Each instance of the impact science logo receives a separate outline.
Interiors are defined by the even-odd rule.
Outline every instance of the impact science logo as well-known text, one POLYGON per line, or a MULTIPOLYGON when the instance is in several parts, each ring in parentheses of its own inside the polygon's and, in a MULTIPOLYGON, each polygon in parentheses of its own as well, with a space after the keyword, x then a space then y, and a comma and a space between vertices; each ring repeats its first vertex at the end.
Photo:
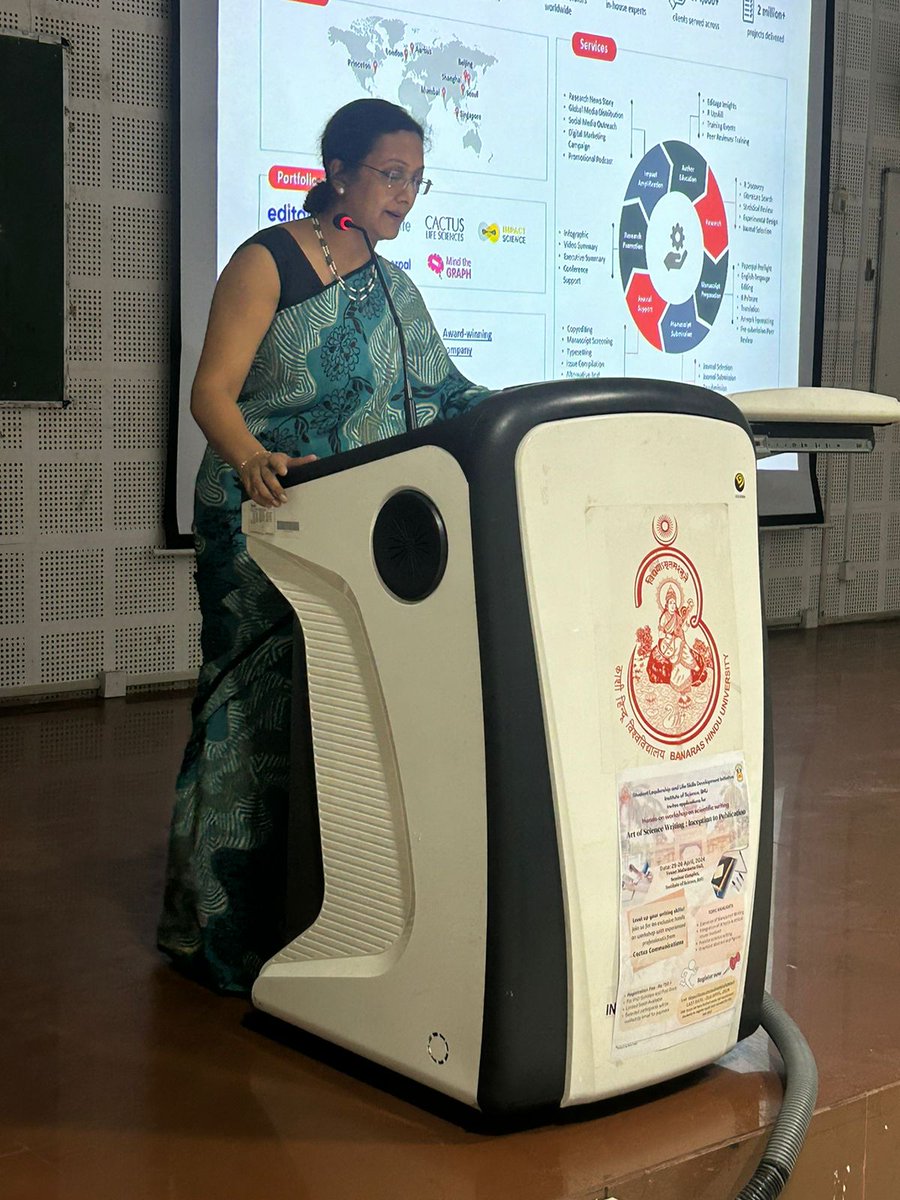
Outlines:
POLYGON ((492 244, 507 243, 526 244, 526 226, 510 225, 499 225, 495 222, 480 224, 478 230, 479 238, 492 244))

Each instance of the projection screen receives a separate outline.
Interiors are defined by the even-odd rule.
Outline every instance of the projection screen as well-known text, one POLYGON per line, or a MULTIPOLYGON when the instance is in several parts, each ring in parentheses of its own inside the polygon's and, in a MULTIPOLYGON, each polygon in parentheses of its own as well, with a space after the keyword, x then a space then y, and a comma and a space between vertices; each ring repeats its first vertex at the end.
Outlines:
MULTIPOLYGON (((493 387, 575 376, 654 377, 695 383, 725 392, 817 382, 822 277, 821 220, 831 69, 830 5, 804 0, 664 0, 546 3, 511 0, 456 0, 448 17, 436 0, 374 3, 352 0, 192 0, 180 8, 180 311, 166 510, 169 542, 185 545, 191 519, 191 489, 203 442, 187 408, 215 278, 237 246, 259 228, 300 216, 305 192, 319 176, 318 138, 330 113, 351 99, 376 95, 402 104, 427 127, 430 194, 420 198, 396 241, 379 245, 379 252, 407 270, 421 290, 452 357, 467 377, 493 387)), ((818 499, 808 457, 784 454, 760 471, 761 511, 773 522, 816 520, 818 499)))

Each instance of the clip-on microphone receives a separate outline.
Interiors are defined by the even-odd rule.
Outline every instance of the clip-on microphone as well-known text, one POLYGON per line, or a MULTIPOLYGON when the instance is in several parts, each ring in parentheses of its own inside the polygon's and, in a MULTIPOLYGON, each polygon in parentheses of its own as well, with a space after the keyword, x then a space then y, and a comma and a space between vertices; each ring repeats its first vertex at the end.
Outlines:
POLYGON ((417 428, 417 418, 408 376, 406 344, 402 326, 387 282, 377 258, 373 245, 366 229, 355 223, 347 213, 338 213, 333 220, 333 224, 338 230, 345 231, 353 229, 361 233, 368 248, 371 260, 385 294, 388 306, 397 332, 401 357, 406 424, 408 433, 417 428))

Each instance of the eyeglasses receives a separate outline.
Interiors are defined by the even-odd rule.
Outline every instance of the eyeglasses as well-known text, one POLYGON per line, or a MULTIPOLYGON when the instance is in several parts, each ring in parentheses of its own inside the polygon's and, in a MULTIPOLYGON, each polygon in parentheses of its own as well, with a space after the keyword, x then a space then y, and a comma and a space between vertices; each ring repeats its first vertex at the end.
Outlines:
POLYGON ((415 194, 427 195, 433 183, 417 175, 409 176, 396 169, 386 171, 372 166, 364 162, 359 162, 353 165, 366 167, 384 177, 388 189, 392 190, 396 188, 399 191, 409 186, 415 194))

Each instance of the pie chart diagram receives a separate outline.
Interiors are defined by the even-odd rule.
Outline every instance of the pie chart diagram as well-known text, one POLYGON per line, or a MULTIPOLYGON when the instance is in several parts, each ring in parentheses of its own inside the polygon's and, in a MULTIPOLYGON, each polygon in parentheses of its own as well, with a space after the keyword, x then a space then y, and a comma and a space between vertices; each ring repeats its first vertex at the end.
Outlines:
POLYGON ((655 144, 642 158, 631 177, 623 203, 618 234, 619 271, 626 304, 639 333, 654 348, 669 355, 693 351, 711 331, 726 292, 729 254, 727 217, 720 189, 710 166, 697 149, 681 141, 671 140, 655 144))

